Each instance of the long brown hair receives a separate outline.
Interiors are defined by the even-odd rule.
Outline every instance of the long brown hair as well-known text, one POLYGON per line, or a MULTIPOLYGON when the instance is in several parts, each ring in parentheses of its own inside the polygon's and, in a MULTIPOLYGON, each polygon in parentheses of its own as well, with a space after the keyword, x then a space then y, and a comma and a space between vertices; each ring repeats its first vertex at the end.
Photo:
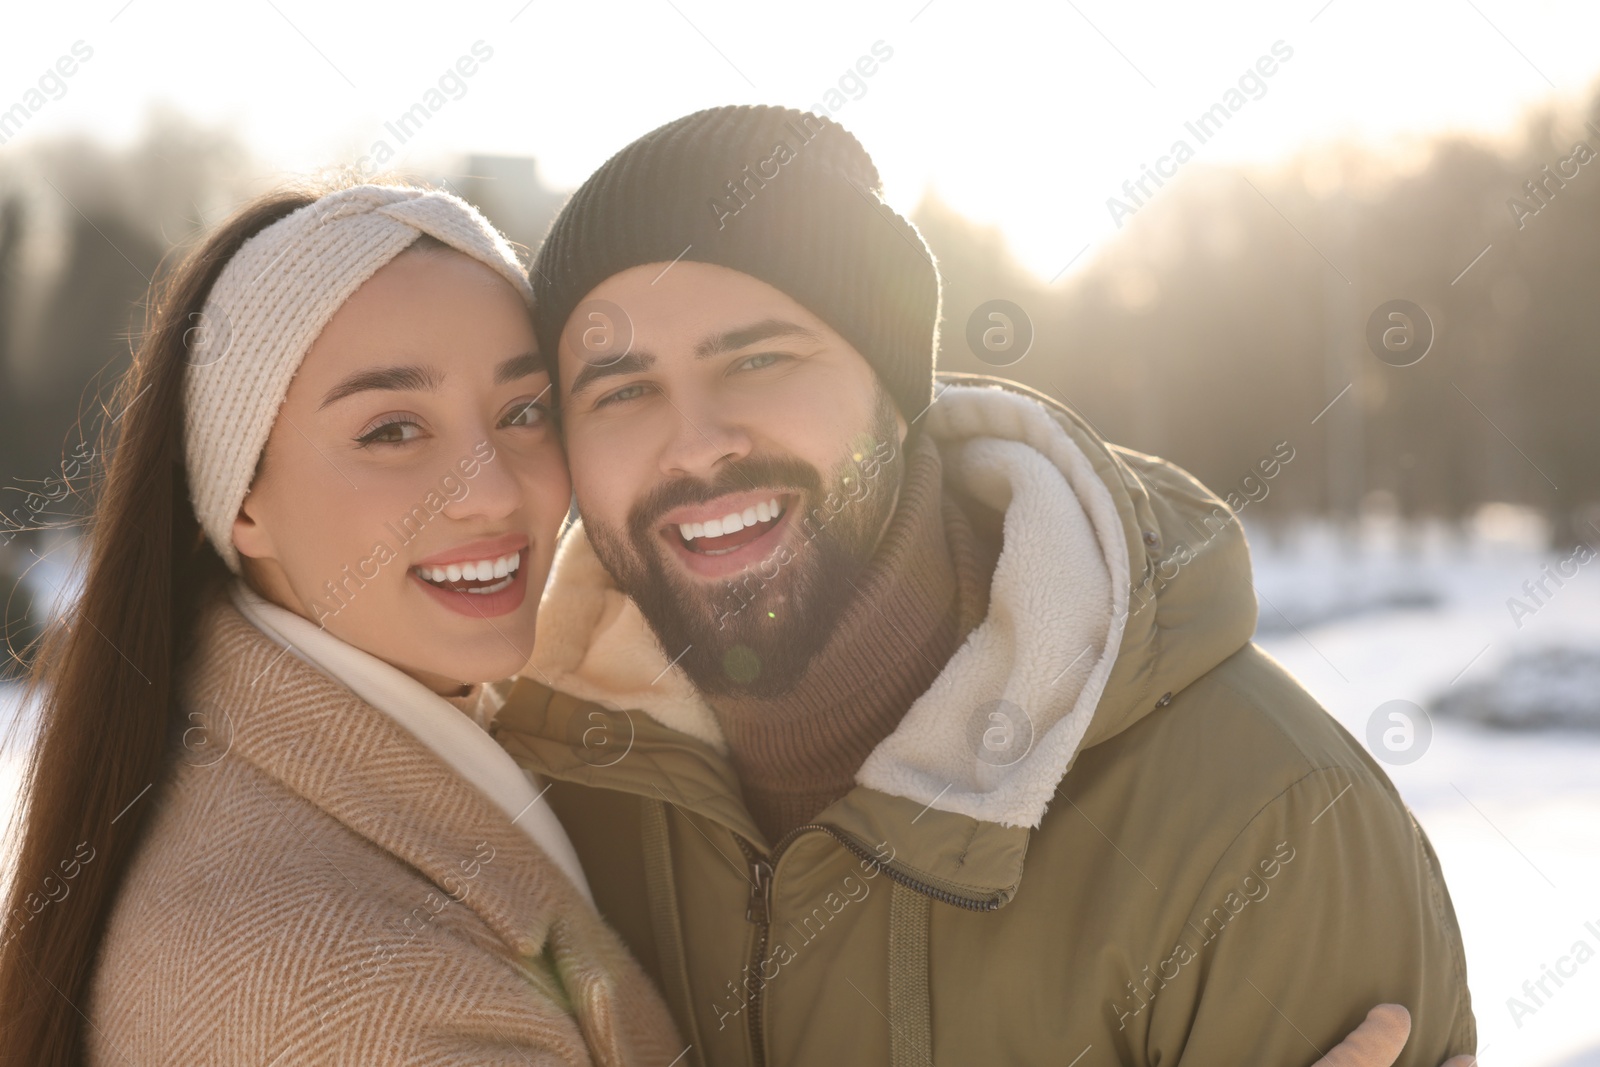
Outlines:
POLYGON ((141 344, 104 421, 96 456, 108 459, 97 480, 81 597, 41 637, 25 689, 25 705, 36 705, 40 721, 24 773, 17 858, 0 930, 0 1064, 63 1065, 82 1063, 91 977, 108 917, 168 768, 177 723, 176 692, 199 610, 229 577, 221 560, 203 539, 187 494, 183 442, 185 374, 191 341, 207 296, 225 264, 252 235, 328 191, 307 186, 268 193, 245 206, 194 249, 152 290, 141 344))

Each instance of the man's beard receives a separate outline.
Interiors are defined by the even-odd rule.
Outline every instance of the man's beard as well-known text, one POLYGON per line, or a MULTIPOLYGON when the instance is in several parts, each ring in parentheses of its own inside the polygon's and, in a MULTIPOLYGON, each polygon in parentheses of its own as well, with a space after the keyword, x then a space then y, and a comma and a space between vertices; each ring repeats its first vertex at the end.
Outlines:
POLYGON ((813 466, 793 457, 753 456, 726 464, 710 482, 686 477, 653 489, 629 511, 626 533, 585 518, 586 531, 596 554, 622 591, 635 601, 665 650, 704 694, 773 698, 790 691, 835 630, 856 591, 855 578, 869 562, 894 506, 906 462, 898 446, 894 403, 880 385, 871 429, 853 442, 827 478, 813 466), (716 581, 692 578, 670 561, 659 533, 660 517, 673 508, 705 502, 727 493, 765 488, 792 495, 782 541, 766 560, 732 578, 716 581))

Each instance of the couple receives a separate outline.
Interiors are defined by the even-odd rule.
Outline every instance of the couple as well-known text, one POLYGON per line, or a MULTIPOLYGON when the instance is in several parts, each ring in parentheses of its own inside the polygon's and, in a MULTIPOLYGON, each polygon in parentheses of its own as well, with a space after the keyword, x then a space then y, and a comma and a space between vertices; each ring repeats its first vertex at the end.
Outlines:
POLYGON ((795 1064, 1434 1064, 1476 1046, 1460 940, 1436 857, 1383 773, 1283 670, 1250 643, 1256 610, 1243 531, 1217 498, 1172 464, 1105 443, 1070 409, 1001 380, 934 378, 940 278, 917 230, 879 201, 877 172, 857 141, 829 120, 775 107, 701 111, 648 134, 613 157, 567 202, 529 272, 475 210, 448 194, 382 185, 268 195, 234 216, 174 273, 119 398, 119 441, 97 503, 82 599, 42 648, 35 677, 43 718, 6 937, 0 1058, 16 1063, 795 1064))

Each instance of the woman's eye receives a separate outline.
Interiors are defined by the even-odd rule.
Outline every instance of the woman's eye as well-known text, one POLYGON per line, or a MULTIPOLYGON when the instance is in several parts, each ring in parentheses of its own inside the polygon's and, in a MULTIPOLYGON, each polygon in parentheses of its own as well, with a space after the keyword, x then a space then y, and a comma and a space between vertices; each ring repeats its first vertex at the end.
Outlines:
POLYGON ((372 428, 357 438, 358 444, 362 446, 403 444, 415 439, 421 432, 421 428, 414 422, 404 419, 395 419, 372 428))
POLYGON ((541 425, 552 416, 548 406, 536 400, 514 403, 500 423, 502 427, 535 427, 541 425))

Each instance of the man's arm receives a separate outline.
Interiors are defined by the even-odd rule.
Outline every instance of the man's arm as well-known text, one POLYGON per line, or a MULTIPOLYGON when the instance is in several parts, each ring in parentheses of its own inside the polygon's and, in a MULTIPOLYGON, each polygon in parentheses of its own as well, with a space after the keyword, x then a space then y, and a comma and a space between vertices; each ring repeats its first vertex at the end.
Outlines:
POLYGON ((1310 1064, 1328 1055, 1376 1003, 1396 1003, 1408 1006, 1414 1028, 1396 1063, 1402 1067, 1436 1067, 1449 1056, 1473 1052, 1476 1043, 1458 931, 1436 862, 1409 814, 1382 783, 1360 769, 1332 768, 1311 772, 1265 806, 1217 862, 1177 939, 1167 982, 1153 999, 1147 1039, 1148 1058, 1167 1064, 1310 1064))

